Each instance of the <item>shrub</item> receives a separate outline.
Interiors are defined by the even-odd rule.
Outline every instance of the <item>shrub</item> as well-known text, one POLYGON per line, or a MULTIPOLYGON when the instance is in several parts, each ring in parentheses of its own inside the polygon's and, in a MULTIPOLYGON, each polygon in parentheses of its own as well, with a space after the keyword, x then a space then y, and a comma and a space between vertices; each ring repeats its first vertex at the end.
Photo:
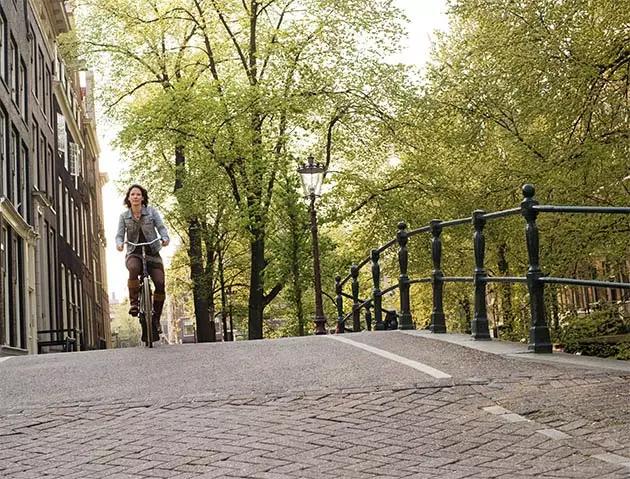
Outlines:
POLYGON ((619 335, 627 335, 630 331, 630 318, 613 307, 606 305, 585 315, 573 314, 564 318, 559 336, 560 340, 564 346, 564 351, 568 353, 579 353, 590 356, 607 357, 630 360, 630 334, 624 338, 619 335))

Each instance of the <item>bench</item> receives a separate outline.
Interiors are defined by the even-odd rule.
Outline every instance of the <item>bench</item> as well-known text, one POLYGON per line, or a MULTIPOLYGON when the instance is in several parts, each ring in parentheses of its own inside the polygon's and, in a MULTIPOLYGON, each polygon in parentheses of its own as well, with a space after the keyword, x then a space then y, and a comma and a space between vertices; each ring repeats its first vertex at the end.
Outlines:
POLYGON ((42 354, 42 350, 44 347, 57 346, 62 346, 61 352, 72 352, 77 350, 77 340, 82 332, 74 328, 65 328, 67 329, 43 330, 38 331, 38 335, 43 334, 49 334, 52 339, 43 340, 38 339, 38 354, 42 354), (57 335, 57 339, 53 339, 53 335, 57 335), (58 337, 63 334, 63 337, 58 337))

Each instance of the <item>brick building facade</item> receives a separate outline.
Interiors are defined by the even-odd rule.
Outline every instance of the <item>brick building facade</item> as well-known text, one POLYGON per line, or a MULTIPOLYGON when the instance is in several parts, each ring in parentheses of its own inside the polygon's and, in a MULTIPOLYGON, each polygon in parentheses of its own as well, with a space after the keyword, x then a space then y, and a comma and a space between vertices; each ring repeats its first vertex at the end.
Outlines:
POLYGON ((109 311, 105 263, 105 249, 101 189, 107 178, 98 169, 99 147, 96 132, 92 94, 94 78, 89 71, 69 71, 58 51, 58 36, 72 29, 72 16, 64 0, 3 0, 0 4, 0 355, 45 352, 61 348, 68 337, 78 350, 105 348, 109 340, 109 311))

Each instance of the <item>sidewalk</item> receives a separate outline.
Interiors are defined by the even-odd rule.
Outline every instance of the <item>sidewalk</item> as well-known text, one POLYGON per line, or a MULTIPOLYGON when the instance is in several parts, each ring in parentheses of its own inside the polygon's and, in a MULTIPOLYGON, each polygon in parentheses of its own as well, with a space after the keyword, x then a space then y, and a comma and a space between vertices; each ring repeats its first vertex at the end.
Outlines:
POLYGON ((607 369, 630 373, 630 361, 624 361, 611 359, 568 354, 563 352, 555 351, 551 354, 536 354, 528 350, 527 344, 496 340, 475 340, 469 335, 458 333, 434 334, 427 330, 410 330, 403 333, 451 343, 489 353, 503 356, 542 362, 568 364, 586 368, 607 369))

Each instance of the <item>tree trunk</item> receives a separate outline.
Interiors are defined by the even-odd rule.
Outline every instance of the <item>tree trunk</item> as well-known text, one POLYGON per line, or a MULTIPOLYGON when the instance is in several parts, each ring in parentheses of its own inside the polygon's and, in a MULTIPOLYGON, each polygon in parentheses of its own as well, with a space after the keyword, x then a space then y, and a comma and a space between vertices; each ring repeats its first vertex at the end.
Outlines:
MULTIPOLYGON (((498 285, 501 293, 501 305, 504 328, 509 332, 512 332, 516 325, 514 323, 514 315, 512 303, 512 285, 508 283, 498 285)), ((505 256, 507 247, 506 243, 502 243, 498 249, 498 269, 501 276, 509 276, 509 265, 505 256)))
POLYGON ((459 304, 461 305, 465 320, 463 326, 464 332, 467 334, 471 334, 471 325, 473 318, 470 300, 468 296, 464 296, 459 300, 459 304))
POLYGON ((250 259, 251 263, 250 276, 250 284, 248 330, 248 339, 263 339, 263 321, 264 299, 264 276, 265 260, 264 255, 265 251, 264 232, 254 227, 252 230, 254 237, 250 244, 250 259))
POLYGON ((228 303, 227 298, 227 293, 224 274, 224 269, 223 254, 221 248, 218 248, 217 253, 217 263, 219 287, 221 299, 221 315, 223 334, 222 333, 223 341, 227 342, 228 340, 227 310, 228 303))
POLYGON ((203 265, 201 228, 197 219, 193 219, 188 222, 189 248, 188 252, 190 261, 191 275, 191 279, 193 283, 193 293, 194 309, 196 321, 197 342, 212 342, 216 341, 215 327, 214 322, 210 320, 209 306, 209 286, 203 265))
POLYGON ((556 334, 558 334, 560 329, 559 322, 560 309, 558 299, 558 285, 552 284, 547 287, 545 292, 547 297, 547 301, 551 304, 551 307, 553 331, 556 334))
POLYGON ((214 290, 215 283, 214 274, 214 266, 216 255, 212 236, 209 231, 210 227, 204 221, 203 226, 203 234, 206 254, 205 257, 204 280, 206 287, 206 296, 208 303, 208 315, 210 326, 210 333, 212 337, 208 340, 211 342, 216 342, 216 326, 214 321, 216 309, 215 305, 214 290))
POLYGON ((185 156, 184 147, 180 145, 175 147, 175 178, 174 193, 177 194, 178 190, 183 187, 185 156))
MULTIPOLYGON (((188 254, 190 263, 191 275, 191 279, 193 283, 193 298, 198 342, 210 342, 216 340, 215 332, 214 321, 210 322, 208 304, 208 293, 209 287, 203 265, 203 255, 201 227, 197 217, 188 218, 188 227, 189 245, 188 254)), ((183 187, 185 178, 185 150, 183 145, 179 145, 175 147, 175 164, 176 168, 175 177, 174 194, 177 196, 178 191, 183 187)))
POLYGON ((300 273, 298 257, 298 248, 297 241, 294 241, 292 253, 292 270, 293 292, 298 325, 298 336, 304 336, 305 332, 305 323, 303 303, 303 294, 300 279, 300 273))

